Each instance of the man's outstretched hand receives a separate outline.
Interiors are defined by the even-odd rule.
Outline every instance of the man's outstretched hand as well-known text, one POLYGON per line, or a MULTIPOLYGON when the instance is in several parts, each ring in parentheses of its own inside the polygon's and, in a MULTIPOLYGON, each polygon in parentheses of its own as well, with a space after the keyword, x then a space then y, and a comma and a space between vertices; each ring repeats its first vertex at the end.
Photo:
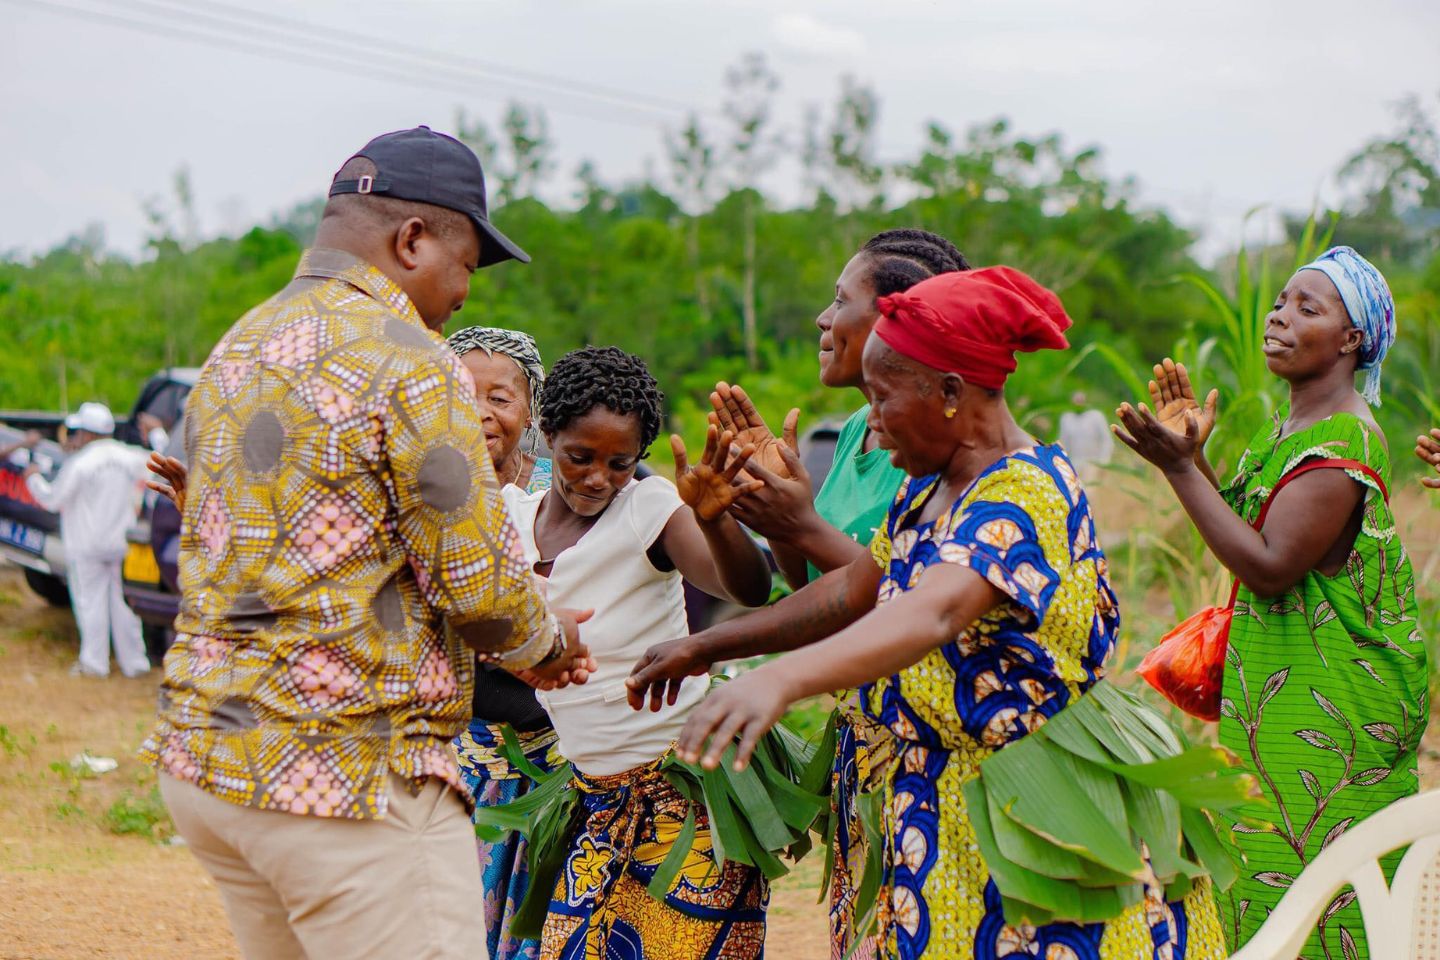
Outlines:
POLYGON ((537 689, 547 691, 574 684, 584 684, 592 673, 598 669, 598 664, 585 645, 580 642, 580 625, 593 617, 593 609, 580 611, 567 609, 555 609, 554 613, 564 633, 565 645, 559 655, 535 667, 514 671, 516 676, 537 689))

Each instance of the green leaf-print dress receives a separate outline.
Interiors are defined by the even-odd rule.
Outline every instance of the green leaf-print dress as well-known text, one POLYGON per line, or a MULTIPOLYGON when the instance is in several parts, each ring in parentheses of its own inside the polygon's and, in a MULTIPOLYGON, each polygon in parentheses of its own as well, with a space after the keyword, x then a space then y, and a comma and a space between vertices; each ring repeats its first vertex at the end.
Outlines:
MULTIPOLYGON (((1221 899, 1227 935, 1236 949, 1253 935, 1293 880, 1324 847, 1360 820, 1418 790, 1417 749, 1428 718, 1426 653, 1417 619, 1413 572, 1390 509, 1375 482, 1357 470, 1348 473, 1366 488, 1363 525, 1348 559, 1334 577, 1312 570, 1283 596, 1261 597, 1241 585, 1230 634, 1219 731, 1221 742, 1254 767, 1272 804, 1267 830, 1238 826, 1235 836, 1246 860, 1240 881, 1221 899)), ((1235 479, 1222 493, 1239 515, 1252 522, 1277 480, 1308 459, 1339 458, 1363 462, 1390 484, 1390 460, 1380 437, 1359 418, 1344 412, 1282 439, 1280 426, 1289 411, 1281 410, 1273 425, 1259 432, 1242 458, 1235 479)), ((1348 886, 1328 907, 1301 956, 1307 960, 1353 960, 1370 957, 1358 908, 1348 886)))

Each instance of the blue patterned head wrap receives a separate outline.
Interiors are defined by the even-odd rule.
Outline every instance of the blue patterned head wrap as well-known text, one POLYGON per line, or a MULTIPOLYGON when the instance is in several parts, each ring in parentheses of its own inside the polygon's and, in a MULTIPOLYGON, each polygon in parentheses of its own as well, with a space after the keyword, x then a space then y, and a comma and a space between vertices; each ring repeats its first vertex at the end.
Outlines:
POLYGON ((1368 371, 1363 392, 1364 399, 1373 406, 1380 406, 1381 364, 1396 338, 1395 304, 1386 280, 1374 266, 1349 246, 1334 246, 1314 261, 1300 268, 1321 271, 1332 281, 1339 293, 1352 323, 1363 335, 1358 370, 1368 371))

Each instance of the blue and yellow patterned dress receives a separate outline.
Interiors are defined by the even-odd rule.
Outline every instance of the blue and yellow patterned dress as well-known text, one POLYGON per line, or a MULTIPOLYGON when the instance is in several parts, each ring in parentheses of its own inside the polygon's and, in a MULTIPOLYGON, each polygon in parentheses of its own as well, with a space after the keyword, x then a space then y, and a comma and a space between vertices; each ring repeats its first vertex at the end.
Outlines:
POLYGON ((1086 497, 1068 457, 1057 444, 1012 453, 988 467, 957 502, 932 523, 919 523, 920 513, 939 478, 914 478, 901 487, 887 521, 893 554, 876 603, 882 605, 916 585, 927 566, 948 562, 973 569, 1008 597, 956 639, 900 673, 862 688, 865 710, 896 734, 898 755, 886 788, 886 886, 880 911, 880 952, 890 957, 979 960, 1034 956, 1047 960, 1217 960, 1225 954, 1215 905, 1208 885, 1198 886, 1184 901, 1166 903, 1159 889, 1114 921, 1102 924, 1056 923, 1038 927, 1008 923, 974 837, 960 790, 988 755, 1034 730, 1096 682, 1113 650, 1120 618, 1086 497))

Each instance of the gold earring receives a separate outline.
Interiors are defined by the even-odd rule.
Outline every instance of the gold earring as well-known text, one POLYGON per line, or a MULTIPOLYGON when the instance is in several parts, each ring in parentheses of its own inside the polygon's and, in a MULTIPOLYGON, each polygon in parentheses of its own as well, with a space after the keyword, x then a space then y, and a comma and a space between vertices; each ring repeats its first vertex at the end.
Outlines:
POLYGON ((948 419, 955 417, 956 409, 954 408, 946 408, 944 412, 944 416, 948 419))

